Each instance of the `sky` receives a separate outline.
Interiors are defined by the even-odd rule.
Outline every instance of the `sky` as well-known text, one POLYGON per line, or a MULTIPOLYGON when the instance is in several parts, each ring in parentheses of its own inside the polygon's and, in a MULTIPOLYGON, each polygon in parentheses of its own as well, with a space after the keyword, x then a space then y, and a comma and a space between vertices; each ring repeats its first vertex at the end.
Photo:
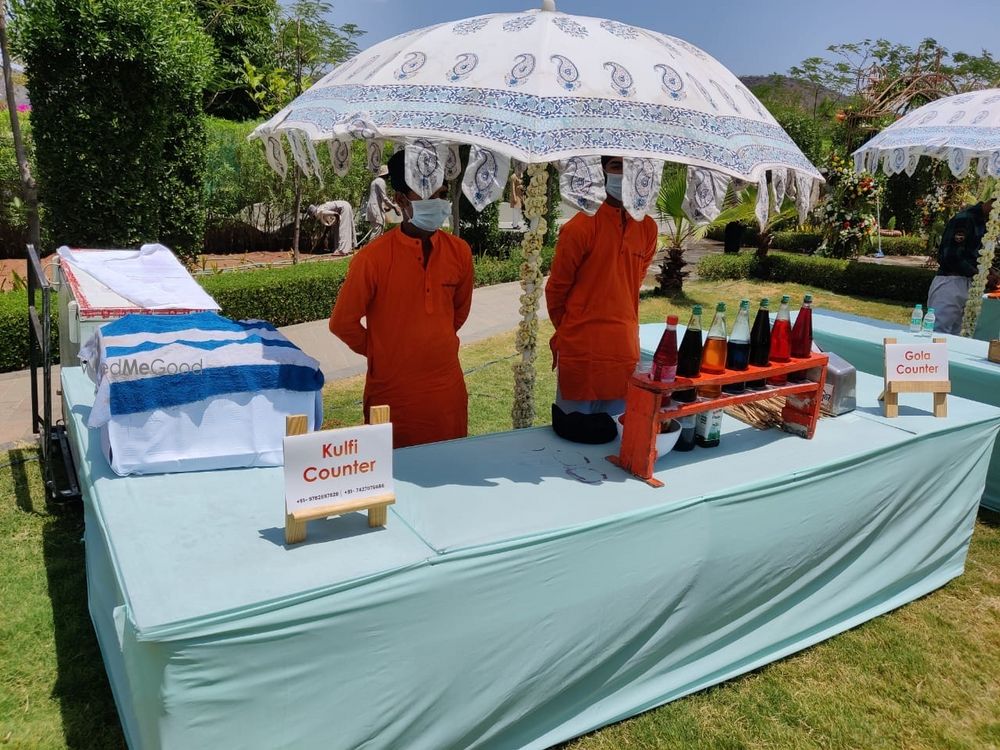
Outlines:
MULTIPOLYGON (((985 48, 1000 57, 1000 0, 827 0, 819 3, 814 0, 687 0, 556 0, 558 11, 571 14, 609 18, 677 36, 703 48, 738 75, 783 73, 809 56, 822 56, 831 44, 881 38, 912 45, 929 36, 950 50, 978 54, 985 48)), ((333 23, 354 23, 368 32, 358 41, 362 49, 407 30, 493 12, 514 12, 541 7, 541 0, 334 0, 333 23)))

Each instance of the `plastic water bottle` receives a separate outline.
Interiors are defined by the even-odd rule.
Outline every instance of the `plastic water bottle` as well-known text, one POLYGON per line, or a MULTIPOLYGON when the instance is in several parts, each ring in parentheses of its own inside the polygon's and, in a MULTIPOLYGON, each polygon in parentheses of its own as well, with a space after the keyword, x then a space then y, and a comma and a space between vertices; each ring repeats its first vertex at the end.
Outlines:
POLYGON ((923 318, 922 325, 922 335, 926 337, 933 336, 936 317, 935 317, 934 308, 929 307, 926 314, 923 318))
POLYGON ((911 313, 910 328, 910 333, 920 335, 922 330, 923 318, 924 318, 922 305, 917 303, 911 313))

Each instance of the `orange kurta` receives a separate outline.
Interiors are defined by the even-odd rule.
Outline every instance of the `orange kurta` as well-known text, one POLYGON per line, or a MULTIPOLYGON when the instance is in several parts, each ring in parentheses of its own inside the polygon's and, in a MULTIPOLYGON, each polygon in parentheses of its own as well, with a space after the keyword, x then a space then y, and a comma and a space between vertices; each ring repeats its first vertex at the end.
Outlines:
POLYGON ((625 399, 628 380, 639 359, 638 323, 638 295, 647 270, 655 253, 658 230, 654 221, 647 217, 641 222, 634 221, 625 211, 603 203, 593 217, 578 213, 561 229, 546 291, 547 310, 556 330, 551 344, 558 366, 559 391, 564 399, 583 401, 625 399))
POLYGON ((352 261, 330 318, 330 330, 354 351, 367 357, 368 365, 364 396, 365 421, 372 405, 386 404, 390 406, 395 448, 467 436, 468 397, 463 374, 458 358, 459 342, 457 333, 470 312, 474 274, 469 244, 440 230, 431 237, 432 249, 426 270, 421 240, 409 237, 397 227, 360 250, 352 261))

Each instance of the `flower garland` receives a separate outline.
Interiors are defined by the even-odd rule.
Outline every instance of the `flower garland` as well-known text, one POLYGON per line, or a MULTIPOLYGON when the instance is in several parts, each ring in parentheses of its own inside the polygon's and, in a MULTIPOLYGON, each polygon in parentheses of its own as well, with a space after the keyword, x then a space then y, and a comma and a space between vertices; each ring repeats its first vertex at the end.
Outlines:
POLYGON ((997 243, 1000 238, 1000 184, 998 184, 994 197, 996 198, 990 215, 987 220, 987 229, 979 255, 979 262, 977 275, 972 280, 964 312, 961 334, 970 338, 974 333, 982 305, 982 296, 986 288, 988 275, 993 263, 997 243))
POLYGON ((881 198, 882 188, 873 175, 867 172, 856 173, 852 163, 836 154, 832 154, 827 179, 829 192, 825 201, 816 208, 813 217, 822 226, 823 241, 817 253, 822 256, 842 258, 851 258, 857 255, 867 239, 873 236, 877 229, 877 221, 872 212, 873 205, 881 198))
POLYGON ((526 168, 529 180, 524 202, 524 212, 531 226, 522 239, 522 251, 525 259, 521 267, 521 284, 520 311, 522 318, 517 331, 515 345, 522 360, 514 365, 514 402, 512 412, 513 428, 518 429, 532 426, 535 416, 534 398, 536 349, 538 328, 538 306, 543 290, 540 262, 543 241, 547 228, 547 223, 543 216, 546 209, 548 173, 546 164, 531 164, 526 168))

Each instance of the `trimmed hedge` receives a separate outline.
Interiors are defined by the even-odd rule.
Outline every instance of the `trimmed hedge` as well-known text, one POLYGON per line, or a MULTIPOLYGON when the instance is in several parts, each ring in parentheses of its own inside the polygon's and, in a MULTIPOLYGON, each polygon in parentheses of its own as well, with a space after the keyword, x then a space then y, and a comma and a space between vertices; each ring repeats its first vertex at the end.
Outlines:
POLYGON ((14 16, 16 53, 25 64, 32 105, 31 118, 40 198, 44 206, 43 227, 54 245, 68 244, 77 247, 130 247, 154 236, 184 258, 197 254, 202 243, 204 219, 203 196, 205 141, 203 94, 213 70, 213 45, 187 0, 117 0, 108 3, 85 0, 34 0, 18 4, 14 16))
MULTIPOLYGON (((329 316, 349 266, 348 262, 311 262, 293 266, 200 276, 196 279, 220 305, 222 315, 234 319, 264 319, 278 326, 283 326, 324 319, 329 316)), ((29 342, 27 318, 27 292, 0 293, 0 373, 28 367, 29 342)), ((523 259, 518 252, 508 258, 476 257, 474 261, 476 287, 519 281, 523 259)), ((52 325, 53 350, 58 354, 58 309, 53 298, 52 325)), ((543 273, 548 273, 555 249, 544 247, 541 261, 543 273)))
MULTIPOLYGON (((881 244, 884 255, 898 256, 927 255, 927 239, 920 237, 919 236, 882 237, 881 244)), ((877 252, 878 242, 877 238, 870 241, 868 253, 873 254, 877 252)))
MULTIPOLYGON (((520 280, 523 258, 518 247, 507 259, 500 259, 484 256, 474 258, 475 268, 475 286, 479 287, 512 282, 520 280)), ((543 274, 548 273, 554 256, 554 247, 543 247, 541 255, 541 269, 543 274)))
POLYGON ((762 261, 753 253, 742 253, 738 255, 715 254, 704 257, 698 264, 699 277, 706 280, 745 279, 753 278, 779 282, 791 282, 844 294, 908 302, 925 300, 931 281, 935 275, 934 270, 892 265, 885 265, 772 252, 762 261))
POLYGON ((265 319, 278 327, 328 318, 347 271, 348 262, 315 262, 300 264, 296 266, 226 273, 197 277, 198 281, 220 306, 222 315, 236 320, 247 319, 265 319))
MULTIPOLYGON (((0 293, 0 372, 24 369, 29 366, 29 334, 27 312, 28 299, 26 291, 0 293)), ((58 362, 58 304, 54 295, 50 313, 51 323, 51 342, 58 362)), ((35 299, 40 303, 40 296, 35 299)))
POLYGON ((804 253, 812 253, 822 244, 822 234, 811 232, 785 231, 774 233, 769 250, 775 250, 804 253))
MULTIPOLYGON (((771 250, 802 253, 814 253, 822 242, 822 234, 815 232, 793 231, 780 231, 774 233, 770 247, 771 250)), ((882 237, 882 250, 885 255, 899 256, 922 255, 927 253, 927 239, 913 235, 897 237, 882 237)), ((756 247, 758 242, 758 232, 755 228, 745 228, 741 243, 743 247, 756 247)), ((724 241, 724 227, 711 230, 706 236, 710 239, 724 241)), ((866 252, 873 255, 877 250, 877 239, 871 241, 866 252)))

